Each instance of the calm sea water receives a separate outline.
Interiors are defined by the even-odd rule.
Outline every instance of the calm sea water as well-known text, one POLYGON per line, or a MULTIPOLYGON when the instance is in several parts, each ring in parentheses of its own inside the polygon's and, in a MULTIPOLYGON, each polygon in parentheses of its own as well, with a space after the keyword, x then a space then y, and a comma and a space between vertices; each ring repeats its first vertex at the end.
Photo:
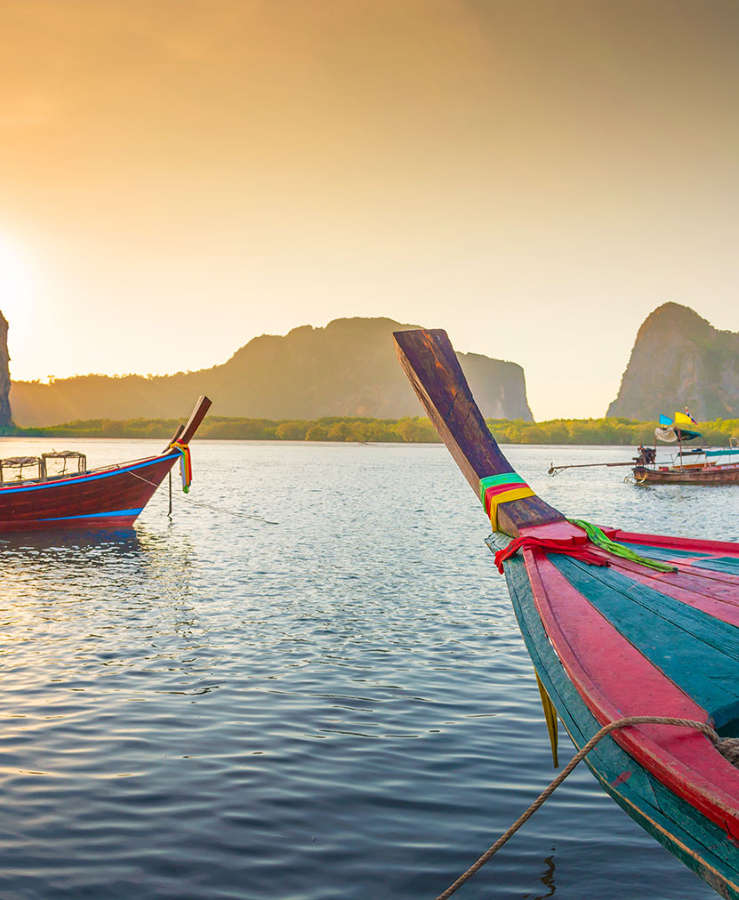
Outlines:
MULTIPOLYGON (((517 630, 504 583, 483 544, 486 520, 444 447, 197 442, 193 448, 195 481, 189 498, 176 491, 173 521, 168 521, 166 489, 158 492, 132 532, 98 537, 62 533, 7 538, 2 543, 0 747, 0 897, 4 898, 282 898, 290 900, 433 897, 462 872, 527 806, 554 774, 531 666, 517 630)), ((460 893, 464 898, 708 898, 716 895, 643 832, 603 793, 584 766, 460 893)), ((547 499, 571 514, 623 527, 737 540, 737 488, 639 488, 622 483, 626 469, 575 470, 553 479, 545 475, 549 462, 628 459, 629 448, 505 448, 515 466, 547 499)), ((78 441, 93 465, 158 452, 160 442, 78 441)), ((0 441, 2 456, 39 450, 35 442, 0 441)))

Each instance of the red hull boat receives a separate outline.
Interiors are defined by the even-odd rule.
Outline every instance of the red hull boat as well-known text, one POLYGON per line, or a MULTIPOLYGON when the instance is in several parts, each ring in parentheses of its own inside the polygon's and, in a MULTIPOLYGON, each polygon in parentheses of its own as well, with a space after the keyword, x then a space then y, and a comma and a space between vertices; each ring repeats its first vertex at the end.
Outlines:
POLYGON ((19 483, 0 485, 0 532, 62 528, 121 528, 130 527, 176 462, 184 459, 189 470, 189 444, 212 402, 206 397, 200 397, 186 425, 179 427, 163 454, 68 475, 23 481, 19 483))

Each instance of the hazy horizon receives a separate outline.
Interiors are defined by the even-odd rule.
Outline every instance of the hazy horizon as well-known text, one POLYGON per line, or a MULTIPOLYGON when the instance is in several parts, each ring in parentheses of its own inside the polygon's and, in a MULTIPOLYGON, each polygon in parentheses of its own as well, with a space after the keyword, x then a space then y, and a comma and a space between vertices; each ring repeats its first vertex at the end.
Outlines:
POLYGON ((709 5, 687 0, 524 2, 433 0, 257 3, 232 0, 161 0, 157 2, 8 0, 0 3, 4 37, 0 123, 0 306, 10 323, 11 376, 18 380, 91 373, 166 373, 221 364, 253 337, 349 316, 383 317, 446 329, 459 350, 518 362, 524 369, 534 418, 602 416, 616 395, 639 324, 666 300, 684 304, 722 330, 739 330, 737 265, 739 180, 739 3, 717 0, 709 5))

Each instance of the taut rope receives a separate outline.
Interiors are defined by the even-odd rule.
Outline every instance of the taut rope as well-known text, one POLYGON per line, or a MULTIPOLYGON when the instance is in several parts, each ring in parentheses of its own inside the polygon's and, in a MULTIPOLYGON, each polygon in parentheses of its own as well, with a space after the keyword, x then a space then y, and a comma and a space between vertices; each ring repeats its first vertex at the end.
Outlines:
MULTIPOLYGON (((275 525, 280 523, 269 520, 261 516, 252 514, 247 514, 224 507, 195 500, 188 495, 188 503, 216 512, 225 513, 232 516, 260 521, 264 524, 275 525)), ((155 483, 148 479, 130 470, 128 474, 145 482, 155 488, 159 488, 159 484, 155 483)))
POLYGON ((623 718, 610 723, 603 727, 583 746, 562 771, 547 787, 530 806, 491 847, 487 850, 454 882, 435 899, 446 900, 451 896, 488 861, 543 804, 575 768, 602 739, 614 730, 640 724, 657 724, 672 725, 692 728, 702 731, 725 757, 736 766, 739 766, 739 739, 722 739, 712 727, 706 723, 682 718, 637 715, 623 718))

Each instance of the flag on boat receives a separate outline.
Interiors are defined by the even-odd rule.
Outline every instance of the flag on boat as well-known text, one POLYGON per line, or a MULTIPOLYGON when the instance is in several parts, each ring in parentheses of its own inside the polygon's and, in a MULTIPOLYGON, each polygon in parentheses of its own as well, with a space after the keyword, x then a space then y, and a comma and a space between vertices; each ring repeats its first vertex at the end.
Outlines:
POLYGON ((695 431, 692 427, 696 422, 695 420, 686 409, 685 413, 676 411, 672 419, 661 413, 659 417, 659 425, 655 430, 655 435, 658 440, 667 443, 673 443, 677 441, 689 441, 701 436, 700 432, 695 431))

